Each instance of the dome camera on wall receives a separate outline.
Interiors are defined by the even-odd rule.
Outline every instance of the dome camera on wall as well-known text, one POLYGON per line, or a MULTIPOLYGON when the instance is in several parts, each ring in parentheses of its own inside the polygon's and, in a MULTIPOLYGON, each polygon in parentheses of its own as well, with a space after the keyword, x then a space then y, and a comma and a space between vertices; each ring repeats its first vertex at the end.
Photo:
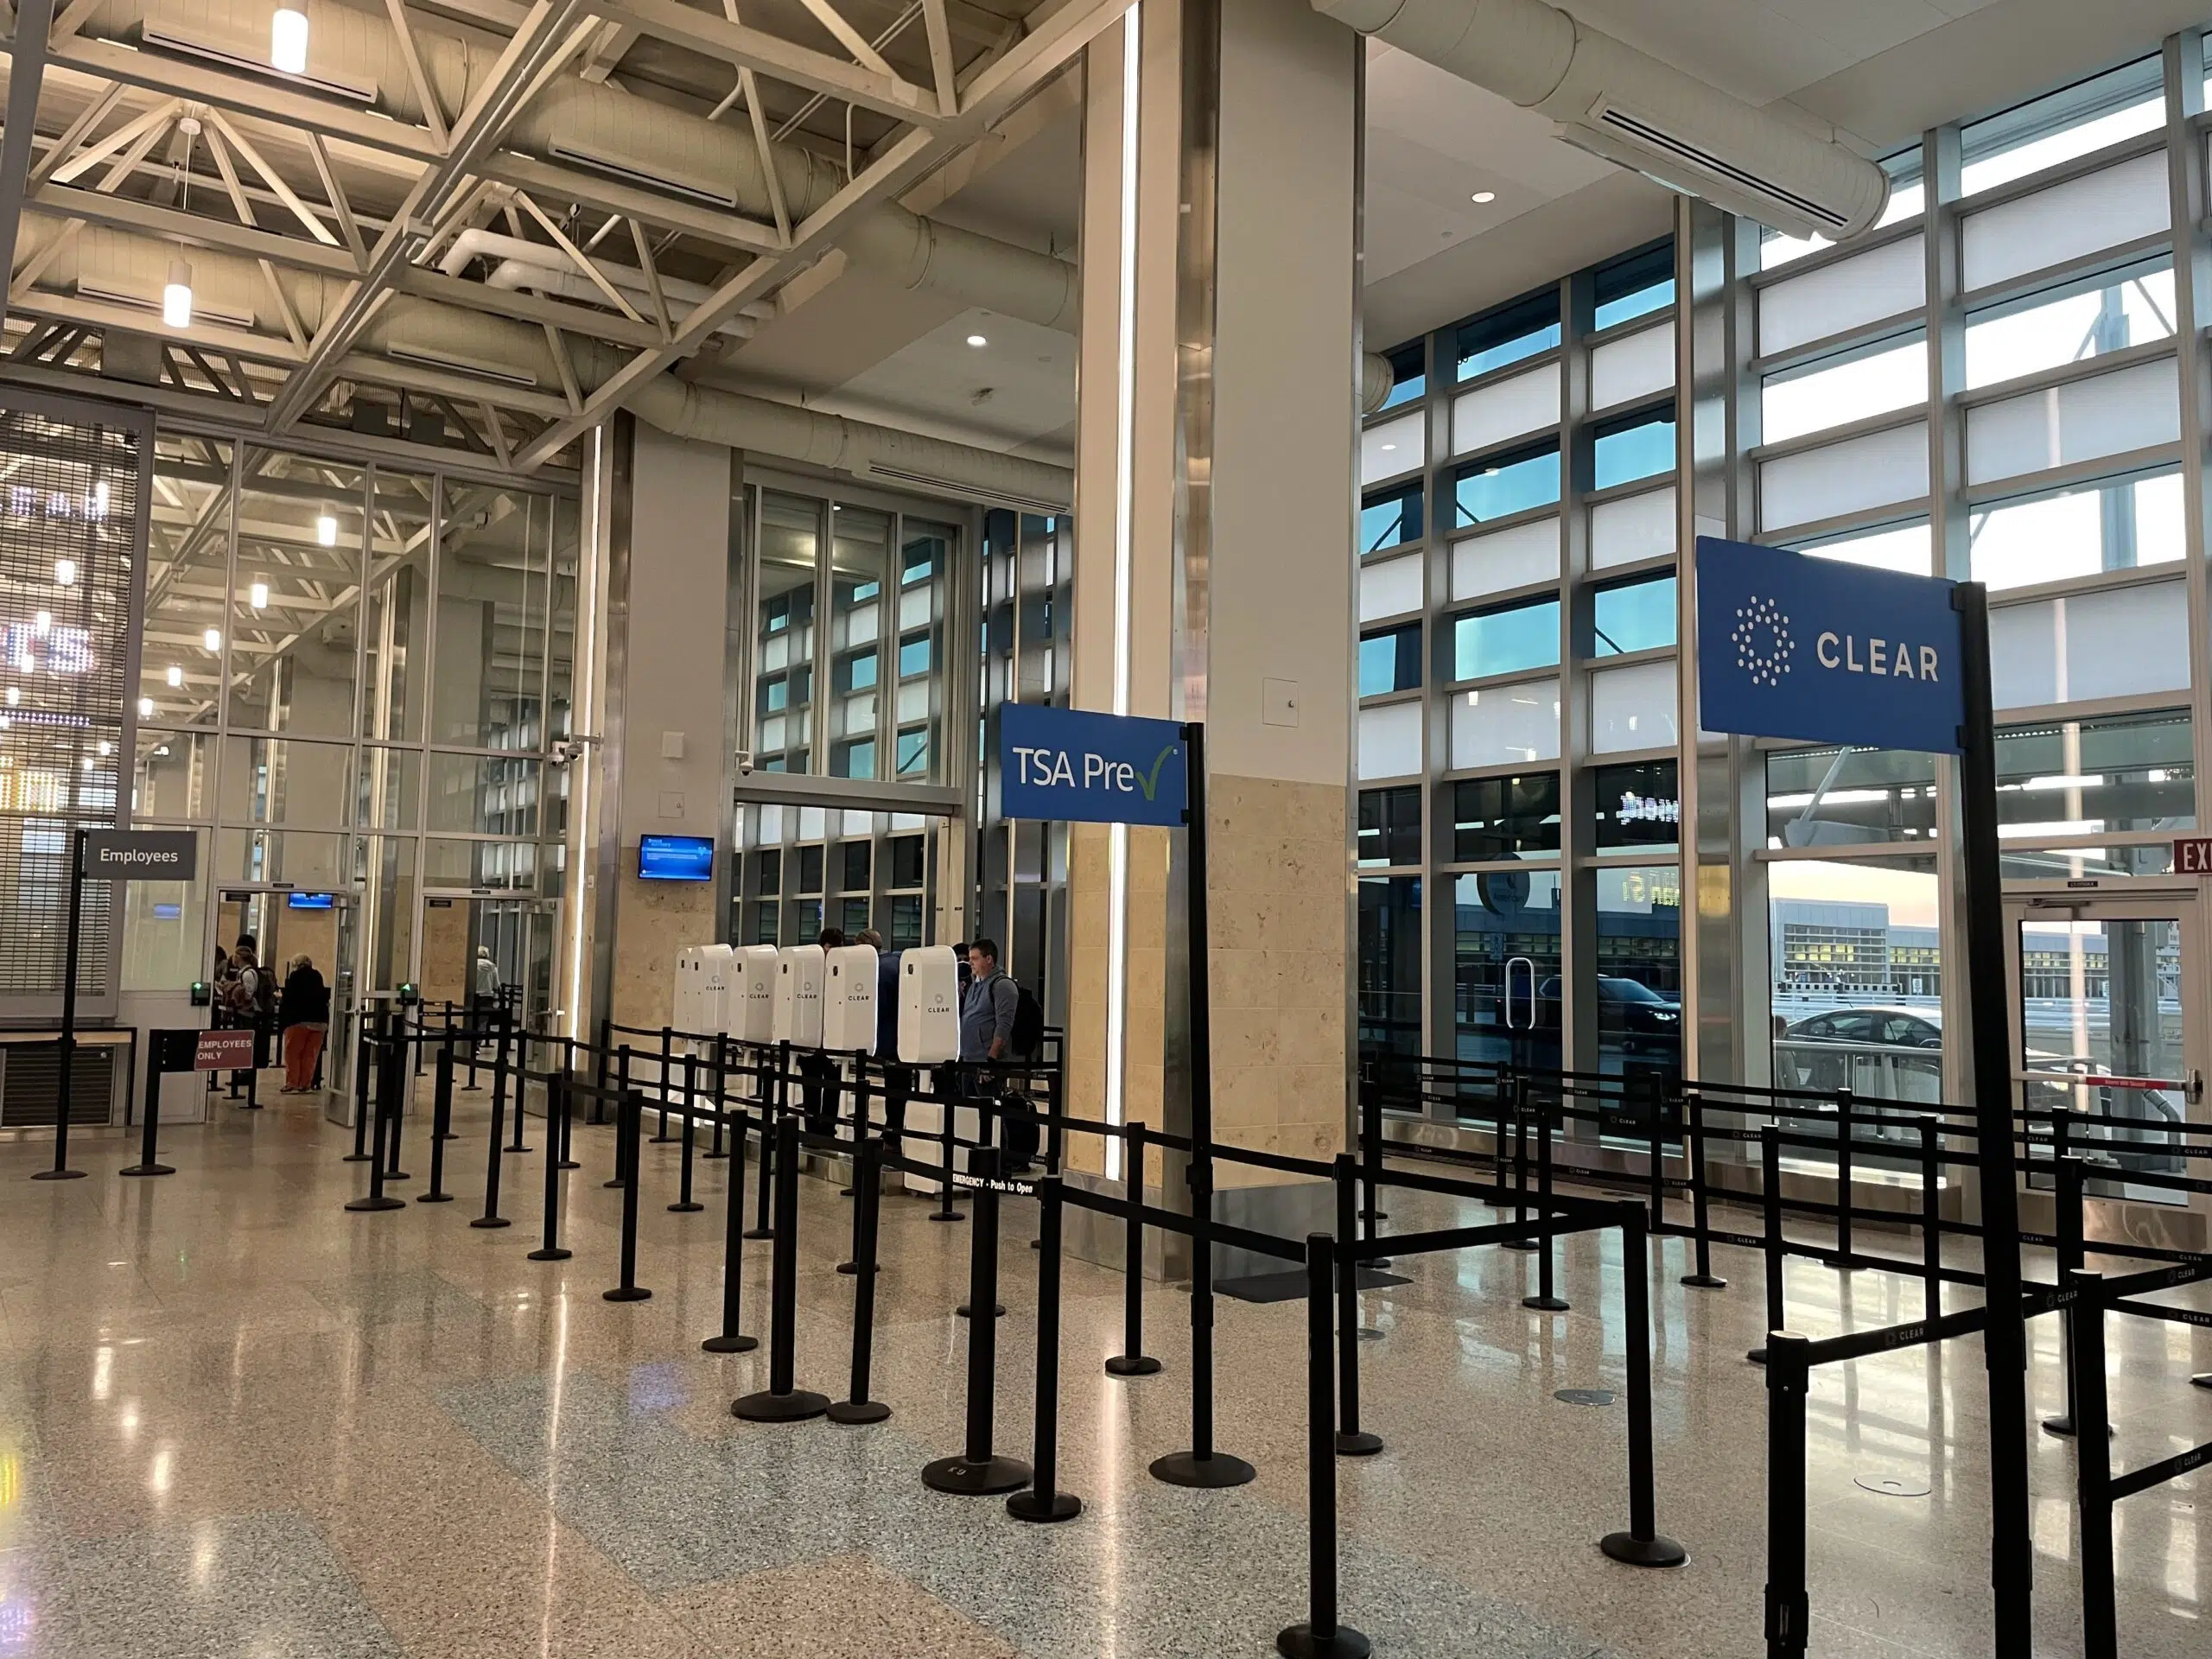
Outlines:
POLYGON ((754 761, 752 752, 741 750, 735 753, 735 764, 738 773, 741 776, 749 776, 754 772, 754 761))

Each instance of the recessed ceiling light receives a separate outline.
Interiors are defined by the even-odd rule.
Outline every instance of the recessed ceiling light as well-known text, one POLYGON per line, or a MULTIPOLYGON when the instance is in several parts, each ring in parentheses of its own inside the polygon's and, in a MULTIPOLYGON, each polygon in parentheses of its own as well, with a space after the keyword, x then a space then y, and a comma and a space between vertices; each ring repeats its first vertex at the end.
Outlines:
POLYGON ((1473 193, 1471 199, 1475 204, 1487 204, 1495 200, 1496 197, 1495 192, 1485 190, 1473 193))
POLYGON ((978 334, 971 334, 966 337, 966 343, 971 347, 982 347, 988 345, 988 340, 984 335, 978 334))

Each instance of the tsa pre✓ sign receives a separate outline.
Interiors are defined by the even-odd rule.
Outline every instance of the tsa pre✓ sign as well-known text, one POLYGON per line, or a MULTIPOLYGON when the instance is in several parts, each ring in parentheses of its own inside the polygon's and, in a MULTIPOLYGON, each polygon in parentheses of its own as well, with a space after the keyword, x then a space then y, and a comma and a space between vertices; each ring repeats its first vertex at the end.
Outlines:
POLYGON ((1009 703, 999 709, 1000 805, 1006 818, 1178 826, 1184 823, 1187 796, 1185 748, 1181 728, 1177 722, 1009 703))
POLYGON ((1696 542, 1700 725, 1706 730, 1928 752, 1959 752, 1965 708, 1961 681, 1961 634, 1952 582, 1878 569, 1702 536, 1696 542))

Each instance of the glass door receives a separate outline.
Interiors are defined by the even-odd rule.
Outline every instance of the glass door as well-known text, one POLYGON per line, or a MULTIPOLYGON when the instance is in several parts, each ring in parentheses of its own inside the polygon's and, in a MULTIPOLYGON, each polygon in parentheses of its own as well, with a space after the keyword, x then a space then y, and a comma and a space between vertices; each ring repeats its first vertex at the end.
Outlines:
POLYGON ((2090 1164, 2092 1197, 2139 1206, 2203 1210, 2205 1201, 2136 1178, 2194 1173, 2172 1126, 2205 1122, 2206 969, 2198 904, 2193 894, 2120 900, 2051 894, 2012 903, 2008 930, 2016 1027, 2017 1100, 2030 1111, 2063 1113, 2066 1143, 2090 1164))

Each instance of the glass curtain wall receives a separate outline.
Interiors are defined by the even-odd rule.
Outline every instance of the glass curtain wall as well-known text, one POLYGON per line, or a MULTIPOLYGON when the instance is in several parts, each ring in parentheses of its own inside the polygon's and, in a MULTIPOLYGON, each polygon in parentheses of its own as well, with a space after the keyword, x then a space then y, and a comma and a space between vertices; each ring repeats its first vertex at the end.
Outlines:
POLYGON ((567 775, 543 765, 547 742, 568 734, 579 527, 575 499, 505 484, 376 467, 181 431, 158 437, 132 789, 136 822, 198 828, 203 835, 202 904, 133 909, 127 944, 138 989, 175 989, 207 975, 216 950, 253 933, 264 964, 307 954, 332 982, 341 1010, 413 982, 428 1000, 463 999, 475 944, 493 946, 505 982, 522 988, 526 1008, 547 1006, 550 957, 524 951, 513 929, 425 945, 424 893, 442 890, 552 902, 561 885, 567 775))

